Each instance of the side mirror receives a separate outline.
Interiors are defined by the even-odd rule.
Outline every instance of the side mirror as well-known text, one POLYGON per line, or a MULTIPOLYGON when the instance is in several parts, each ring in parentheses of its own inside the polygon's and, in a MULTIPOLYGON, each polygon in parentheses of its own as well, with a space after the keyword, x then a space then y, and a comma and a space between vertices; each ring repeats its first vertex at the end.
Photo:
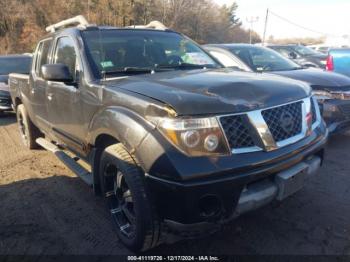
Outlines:
POLYGON ((293 52, 290 52, 288 56, 289 56, 290 59, 296 59, 297 58, 297 54, 293 52))
POLYGON ((41 67, 43 79, 47 80, 48 81, 63 82, 70 83, 68 82, 73 82, 73 78, 71 74, 70 73, 69 68, 64 64, 46 64, 41 67))

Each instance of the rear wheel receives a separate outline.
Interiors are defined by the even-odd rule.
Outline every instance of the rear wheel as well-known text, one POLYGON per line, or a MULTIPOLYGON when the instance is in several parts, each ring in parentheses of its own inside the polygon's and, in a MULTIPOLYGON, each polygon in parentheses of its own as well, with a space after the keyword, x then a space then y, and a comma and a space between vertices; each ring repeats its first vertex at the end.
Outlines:
POLYGON ((28 149, 35 149, 39 147, 36 142, 36 139, 40 137, 40 132, 36 126, 32 123, 23 104, 20 104, 17 108, 17 120, 19 129, 23 143, 28 149))
POLYGON ((160 232, 160 224, 144 180, 144 174, 135 161, 122 144, 116 144, 105 149, 102 155, 100 165, 100 172, 102 180, 102 189, 106 197, 109 209, 116 226, 118 238, 129 248, 134 251, 144 251, 154 247, 159 244, 160 232))

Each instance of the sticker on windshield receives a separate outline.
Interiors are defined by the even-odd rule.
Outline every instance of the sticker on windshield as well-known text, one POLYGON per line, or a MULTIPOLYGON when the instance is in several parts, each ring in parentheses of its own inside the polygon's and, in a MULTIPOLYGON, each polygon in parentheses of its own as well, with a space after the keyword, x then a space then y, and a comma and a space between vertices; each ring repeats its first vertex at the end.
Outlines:
POLYGON ((202 53, 197 52, 193 52, 191 53, 186 53, 182 58, 185 63, 194 64, 200 65, 213 64, 212 60, 209 57, 202 53))
POLYGON ((100 63, 103 68, 113 67, 114 65, 112 61, 104 61, 100 63))

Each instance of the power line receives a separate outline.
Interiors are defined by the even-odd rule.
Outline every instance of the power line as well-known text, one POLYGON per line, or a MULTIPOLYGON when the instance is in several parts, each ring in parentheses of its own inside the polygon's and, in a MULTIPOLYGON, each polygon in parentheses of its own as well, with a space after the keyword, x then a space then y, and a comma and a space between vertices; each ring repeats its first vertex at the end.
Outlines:
POLYGON ((270 10, 269 9, 269 14, 271 14, 280 19, 288 23, 305 30, 308 31, 325 36, 327 36, 340 37, 338 36, 327 33, 322 32, 306 27, 296 23, 275 13, 270 10))

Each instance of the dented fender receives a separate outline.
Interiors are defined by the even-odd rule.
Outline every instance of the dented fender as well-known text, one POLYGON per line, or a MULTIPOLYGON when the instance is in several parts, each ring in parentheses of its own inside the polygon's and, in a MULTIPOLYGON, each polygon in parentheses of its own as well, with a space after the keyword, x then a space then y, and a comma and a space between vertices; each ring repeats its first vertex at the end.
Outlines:
POLYGON ((128 152, 134 153, 136 149, 147 135, 151 131, 155 129, 155 126, 137 114, 125 108, 119 107, 109 107, 94 115, 89 127, 88 140, 90 144, 94 146, 97 138, 101 135, 108 135, 113 137, 123 144, 130 151, 128 152))

